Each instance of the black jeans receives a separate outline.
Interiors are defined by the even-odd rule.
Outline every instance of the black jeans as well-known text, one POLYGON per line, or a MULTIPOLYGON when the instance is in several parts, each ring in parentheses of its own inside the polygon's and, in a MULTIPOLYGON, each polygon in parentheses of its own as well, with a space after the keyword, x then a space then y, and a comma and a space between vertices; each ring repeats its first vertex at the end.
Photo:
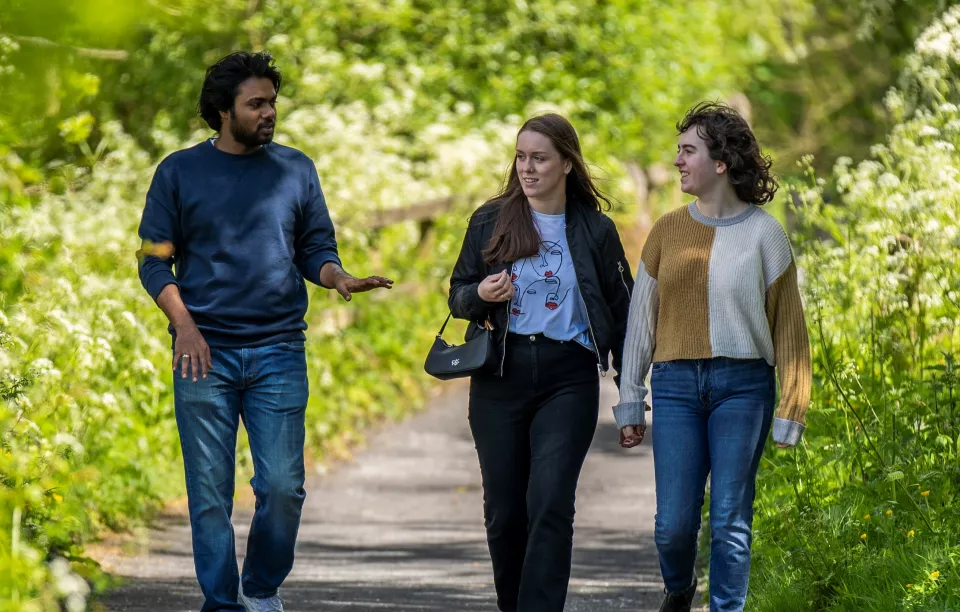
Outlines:
POLYGON ((492 562, 499 609, 506 612, 561 612, 564 606, 571 568, 576 489, 579 475, 597 425, 599 396, 598 372, 595 354, 575 342, 558 342, 539 336, 508 335, 504 376, 478 375, 471 378, 469 420, 479 458, 484 492, 485 525, 492 562))

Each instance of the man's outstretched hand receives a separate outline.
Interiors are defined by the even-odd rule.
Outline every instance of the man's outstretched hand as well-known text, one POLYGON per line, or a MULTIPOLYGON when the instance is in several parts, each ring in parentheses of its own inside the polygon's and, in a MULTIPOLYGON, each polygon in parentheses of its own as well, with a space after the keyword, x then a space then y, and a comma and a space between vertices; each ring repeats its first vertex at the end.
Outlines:
POLYGON ((393 280, 378 276, 372 276, 360 279, 345 274, 339 277, 335 284, 335 288, 338 292, 346 301, 350 301, 352 293, 357 293, 364 292, 379 288, 391 289, 393 285, 393 280))
POLYGON ((380 288, 392 288, 394 280, 379 276, 372 276, 365 278, 357 278, 349 274, 336 262, 328 262, 322 266, 320 273, 320 284, 325 287, 336 289, 346 301, 350 301, 353 293, 364 292, 380 288))

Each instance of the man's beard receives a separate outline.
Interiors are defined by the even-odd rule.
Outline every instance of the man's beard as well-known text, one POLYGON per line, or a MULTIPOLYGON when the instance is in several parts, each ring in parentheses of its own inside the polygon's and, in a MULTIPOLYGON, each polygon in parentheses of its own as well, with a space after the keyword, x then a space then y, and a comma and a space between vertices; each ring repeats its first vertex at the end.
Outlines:
POLYGON ((260 132, 261 128, 275 125, 272 123, 264 123, 258 124, 254 130, 247 130, 238 122, 232 121, 230 124, 230 133, 234 140, 243 145, 249 148, 253 148, 267 144, 271 142, 273 137, 273 131, 265 135, 260 132))

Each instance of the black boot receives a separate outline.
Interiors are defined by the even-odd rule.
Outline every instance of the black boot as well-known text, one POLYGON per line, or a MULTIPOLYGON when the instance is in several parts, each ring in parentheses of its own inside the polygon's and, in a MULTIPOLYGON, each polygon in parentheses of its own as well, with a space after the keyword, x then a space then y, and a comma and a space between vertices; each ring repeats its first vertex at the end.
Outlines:
POLYGON ((697 579, 694 575, 693 585, 682 591, 677 593, 671 593, 665 590, 665 598, 659 612, 690 612, 697 588, 697 579))

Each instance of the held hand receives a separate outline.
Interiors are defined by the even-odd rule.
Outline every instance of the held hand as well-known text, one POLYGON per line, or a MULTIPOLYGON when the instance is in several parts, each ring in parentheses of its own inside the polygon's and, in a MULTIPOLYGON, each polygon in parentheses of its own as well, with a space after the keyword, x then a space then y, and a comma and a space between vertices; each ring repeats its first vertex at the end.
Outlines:
POLYGON ((622 428, 620 432, 620 438, 619 443, 622 448, 632 448, 640 444, 643 440, 645 433, 645 425, 629 425, 622 428))
MULTIPOLYGON (((624 448, 632 448, 640 444, 643 440, 645 433, 646 425, 627 425, 620 430, 620 445, 624 448)), ((652 409, 649 405, 644 402, 645 411, 651 411, 652 409)))
POLYGON ((341 274, 336 280, 335 288, 338 292, 346 301, 350 301, 353 293, 357 293, 364 292, 379 288, 384 288, 391 289, 393 285, 394 281, 385 277, 375 276, 359 279, 346 274, 341 274))
POLYGON ((514 288, 511 275, 505 270, 498 274, 488 276, 478 285, 478 293, 480 298, 487 302, 503 302, 511 300, 514 295, 514 288))
POLYGON ((777 444, 776 442, 776 447, 779 449, 783 449, 792 448, 790 445, 778 442, 777 444))
POLYGON ((173 360, 173 368, 176 372, 179 363, 181 378, 186 379, 189 371, 194 383, 198 381, 198 375, 205 379, 209 370, 213 368, 213 364, 210 350, 196 325, 192 322, 176 329, 176 339, 173 360))

